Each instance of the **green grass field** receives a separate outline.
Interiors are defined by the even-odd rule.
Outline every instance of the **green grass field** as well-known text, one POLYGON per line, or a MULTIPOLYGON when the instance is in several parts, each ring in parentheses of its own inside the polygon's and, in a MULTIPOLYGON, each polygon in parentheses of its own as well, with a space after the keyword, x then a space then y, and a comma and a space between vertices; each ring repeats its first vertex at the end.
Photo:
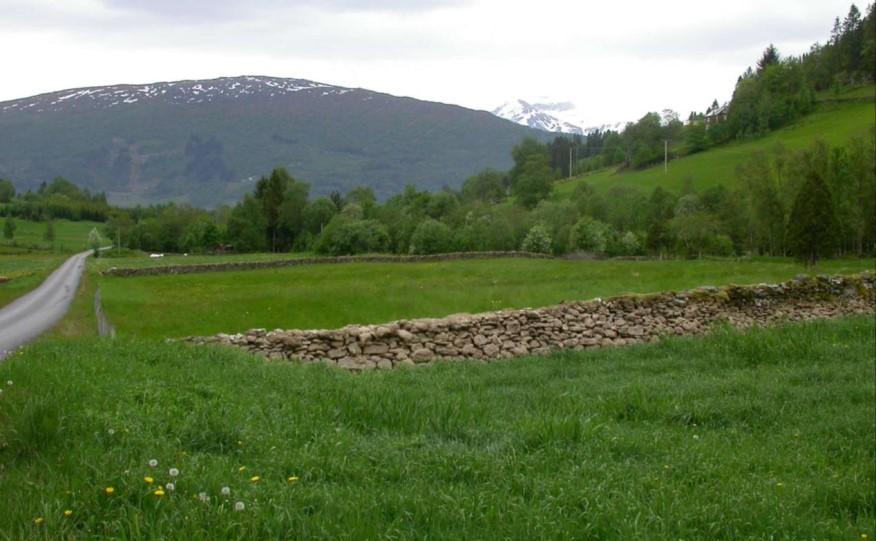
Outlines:
MULTIPOLYGON (((669 261, 588 261, 507 259, 406 264, 365 264, 323 265, 267 270, 128 278, 106 277, 100 279, 105 309, 121 336, 172 337, 242 331, 251 328, 333 328, 353 323, 362 324, 420 317, 434 317, 463 312, 480 312, 506 308, 537 307, 558 303, 564 300, 581 300, 630 292, 640 293, 734 283, 776 282, 789 279, 806 269, 788 259, 669 261)), ((852 273, 875 268, 874 260, 825 260, 813 273, 852 273)))
POLYGON ((653 345, 562 354, 490 364, 446 363, 424 368, 352 374, 322 366, 264 362, 236 351, 165 344, 155 341, 46 341, 0 365, 0 382, 11 381, 0 397, 0 539, 572 539, 858 539, 874 535, 876 468, 874 320, 866 317, 738 333, 726 330, 701 339, 669 339, 653 345), (175 490, 156 495, 155 488, 172 480, 175 490))
POLYGON ((121 257, 117 257, 110 252, 110 256, 103 256, 93 263, 93 267, 100 272, 113 267, 124 268, 139 268, 165 266, 256 262, 306 258, 313 254, 296 252, 259 253, 213 255, 200 255, 194 254, 186 256, 182 254, 167 254, 160 258, 150 258, 148 252, 137 252, 125 251, 121 257))
POLYGON ((837 96, 833 90, 825 90, 816 94, 816 101, 823 99, 832 100, 837 99, 841 100, 846 99, 876 98, 876 86, 872 85, 868 85, 860 87, 842 90, 837 96))
POLYGON ((693 188, 699 191, 716 185, 737 186, 736 167, 749 159, 753 152, 769 150, 773 145, 780 144, 791 150, 803 149, 819 139, 831 144, 843 144, 853 137, 863 135, 873 128, 876 115, 876 100, 872 103, 844 103, 819 105, 816 112, 801 119, 794 124, 757 139, 727 144, 696 154, 671 161, 666 175, 662 164, 638 171, 617 172, 615 168, 604 169, 587 176, 564 181, 556 185, 556 191, 560 197, 570 195, 578 184, 585 182, 600 190, 606 190, 614 186, 633 187, 649 192, 659 186, 674 192, 679 192, 688 178, 693 188))
POLYGON ((0 308, 16 298, 28 292, 36 287, 64 261, 65 255, 49 253, 31 253, 27 254, 8 255, 0 254, 0 277, 10 278, 8 282, 0 283, 0 308))
POLYGON ((54 220, 55 240, 53 245, 45 240, 46 222, 40 222, 18 219, 14 219, 16 226, 15 237, 11 240, 0 237, 0 248, 21 247, 38 250, 52 250, 64 253, 75 253, 89 248, 88 243, 89 232, 94 228, 102 230, 103 224, 97 222, 83 221, 54 220))

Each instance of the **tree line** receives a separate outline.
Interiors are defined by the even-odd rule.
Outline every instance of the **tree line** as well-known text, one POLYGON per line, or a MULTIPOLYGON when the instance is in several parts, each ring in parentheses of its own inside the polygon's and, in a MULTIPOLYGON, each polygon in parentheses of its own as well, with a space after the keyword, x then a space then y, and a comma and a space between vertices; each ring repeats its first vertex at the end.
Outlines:
POLYGON ((372 253, 427 254, 455 251, 521 250, 561 255, 575 253, 603 256, 699 257, 751 254, 798 257, 805 260, 844 255, 873 255, 876 251, 876 137, 873 132, 836 147, 819 142, 797 153, 780 145, 755 153, 737 169, 738 187, 715 186, 698 192, 692 189, 694 179, 687 179, 678 195, 659 187, 648 193, 620 185, 601 191, 581 181, 569 198, 554 194, 555 182, 563 173, 551 167, 550 146, 527 139, 513 149, 514 166, 507 172, 485 170, 467 179, 459 190, 446 189, 431 194, 408 185, 401 193, 380 204, 369 187, 359 187, 346 194, 310 198, 310 187, 280 167, 258 181, 254 190, 232 207, 220 207, 211 211, 173 204, 134 209, 113 209, 106 225, 106 235, 133 249, 176 252, 255 251, 298 251, 332 255, 372 253), (807 228, 825 229, 815 241, 807 228))
POLYGON ((48 183, 42 182, 36 192, 17 193, 14 185, 10 180, 0 179, 0 215, 8 217, 39 221, 46 221, 56 219, 66 219, 74 221, 86 220, 104 222, 109 217, 110 209, 105 194, 101 192, 94 194, 61 177, 57 177, 48 183))
MULTIPOLYGON (((723 106, 715 99, 704 112, 692 111, 684 123, 675 111, 650 112, 635 122, 628 123, 620 133, 612 131, 590 133, 583 139, 567 138, 552 145, 579 148, 583 151, 572 167, 579 174, 610 166, 640 169, 664 160, 664 150, 668 148, 669 159, 698 152, 732 140, 758 137, 784 126, 813 111, 818 95, 838 96, 842 89, 873 83, 876 77, 876 17, 873 4, 869 5, 865 17, 853 3, 844 19, 836 18, 830 38, 826 44, 814 43, 808 52, 799 56, 783 57, 773 44, 769 45, 755 64, 739 76, 731 100, 723 106)), ((552 161, 552 166, 568 169, 568 153, 552 161)))
MULTIPOLYGON (((822 257, 876 254, 876 131, 855 139, 834 147, 821 142, 796 153, 780 145, 755 153, 737 169, 738 183, 734 189, 718 185, 696 193, 693 178, 686 179, 678 195, 659 187, 648 193, 624 185, 598 190, 581 180, 569 197, 560 197, 553 189, 564 171, 552 165, 552 146, 528 138, 512 149, 513 167, 508 171, 485 170, 467 179, 459 190, 421 191, 411 186, 381 204, 369 187, 359 187, 347 193, 310 198, 310 186, 279 167, 257 181, 255 189, 235 205, 206 210, 175 203, 123 209, 106 206, 105 236, 125 247, 147 251, 209 253, 220 251, 297 251, 333 255, 372 253, 427 254, 455 251, 522 250, 560 255, 578 253, 599 256, 699 257, 753 254, 776 256, 793 255, 810 262, 822 257)), ((58 178, 32 195, 6 198, 3 209, 10 216, 35 208, 51 209, 50 201, 59 200, 105 205, 105 198, 89 194, 58 178)), ((7 217, 3 236, 14 235, 14 221, 7 217)))

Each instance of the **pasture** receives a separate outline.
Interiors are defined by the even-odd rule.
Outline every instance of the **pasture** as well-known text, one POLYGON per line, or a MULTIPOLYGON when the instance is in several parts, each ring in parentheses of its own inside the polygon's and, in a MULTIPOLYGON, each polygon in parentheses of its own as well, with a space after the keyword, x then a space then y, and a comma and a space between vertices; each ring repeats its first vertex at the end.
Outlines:
POLYGON ((265 362, 235 351, 140 340, 49 340, 33 345, 0 366, 0 499, 0 539, 58 539, 181 538, 190 539, 322 538, 331 539, 419 538, 442 539, 860 539, 873 536, 876 471, 874 320, 866 317, 757 330, 742 334, 727 329, 701 339, 669 339, 650 345, 567 353, 491 364, 447 363, 422 368, 352 374, 323 366, 265 362))
POLYGON ((289 259, 298 259, 308 257, 308 253, 292 252, 264 253, 227 254, 215 255, 193 254, 188 255, 167 253, 162 257, 152 258, 148 252, 125 250, 120 256, 116 256, 113 251, 94 261, 92 267, 98 271, 103 271, 113 267, 124 268, 140 268, 183 265, 241 263, 284 260, 289 259))
MULTIPOLYGON (((103 227, 102 223, 87 221, 53 220, 55 236, 54 242, 49 242, 44 238, 48 222, 40 222, 13 218, 16 225, 14 238, 10 240, 0 236, 0 249, 8 250, 21 249, 41 251, 55 251, 63 253, 76 253, 89 248, 88 241, 88 235, 93 228, 97 228, 100 233, 103 227)), ((5 218, 0 220, 1 225, 5 218)))
POLYGON ((0 308, 20 296, 25 294, 35 288, 65 260, 65 255, 35 252, 37 253, 26 253, 14 255, 0 254, 0 276, 10 280, 0 282, 0 308))
POLYGON ((670 161, 668 171, 665 175, 662 163, 642 170, 618 172, 614 167, 601 170, 589 175, 557 183, 555 190, 559 195, 569 197, 580 182, 585 182, 602 191, 614 187, 635 188, 648 193, 658 186, 678 194, 687 181, 698 192, 713 186, 723 185, 729 188, 737 185, 736 168, 747 161, 755 151, 768 151, 776 145, 781 145, 790 150, 801 150, 819 139, 834 145, 847 143, 852 137, 865 135, 873 129, 876 116, 876 101, 868 103, 821 103, 815 112, 786 127, 759 138, 726 144, 698 153, 670 161))
MULTIPOLYGON (((122 336, 173 337, 243 331, 250 328, 334 328, 349 324, 379 323, 393 320, 441 316, 463 312, 473 313, 507 308, 540 307, 568 300, 581 300, 630 292, 639 293, 686 289, 705 285, 740 284, 783 281, 807 270, 790 259, 745 259, 638 261, 585 261, 508 259, 395 264, 365 263, 308 266, 265 270, 127 278, 103 277, 99 281, 107 314, 122 336)), ((811 272, 823 273, 853 273, 874 269, 874 260, 826 260, 811 272)))

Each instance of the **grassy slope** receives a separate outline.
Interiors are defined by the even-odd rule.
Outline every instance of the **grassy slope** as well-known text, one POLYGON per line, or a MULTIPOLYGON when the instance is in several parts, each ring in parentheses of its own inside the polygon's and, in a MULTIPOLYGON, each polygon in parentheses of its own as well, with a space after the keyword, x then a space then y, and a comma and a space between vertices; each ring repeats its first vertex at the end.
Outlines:
POLYGON ((56 268, 61 264, 66 257, 65 255, 46 253, 30 253, 32 254, 8 255, 0 254, 0 276, 11 278, 10 282, 0 283, 0 308, 36 287, 56 268))
POLYGON ((876 99, 876 85, 868 85, 842 91, 837 96, 833 90, 824 90, 816 94, 816 101, 824 100, 845 99, 852 99, 871 98, 876 99))
POLYGON ((700 190, 720 184, 730 187, 736 185, 736 167, 747 160, 754 151, 767 150, 779 143, 790 149, 801 149, 820 139, 832 144, 843 144, 854 136, 863 135, 874 126, 876 115, 876 102, 870 103, 821 104, 815 112, 792 125, 755 140, 732 143, 669 162, 668 174, 664 174, 663 164, 638 171, 617 173, 614 168, 605 169, 588 176, 565 181, 557 185, 556 190, 562 196, 571 194, 578 183, 586 182, 599 189, 607 189, 614 186, 635 187, 649 192, 658 186, 677 192, 681 189, 686 179, 690 178, 695 189, 700 190))
MULTIPOLYGON (((79 252, 88 248, 88 234, 94 228, 101 230, 103 224, 97 222, 83 221, 54 220, 55 237, 54 248, 58 252, 71 253, 79 252)), ((14 219, 17 227, 14 238, 10 240, 0 237, 0 247, 14 245, 43 250, 48 250, 53 247, 43 238, 46 230, 46 222, 38 222, 19 219, 14 219)))
POLYGON ((851 539, 873 534, 876 445, 872 317, 735 334, 726 331, 704 339, 672 339, 653 345, 565 354, 493 364, 448 363, 421 369, 351 374, 321 366, 265 363, 238 352, 141 341, 51 341, 32 346, 0 367, 0 381, 13 380, 0 396, 0 539, 121 538, 233 539, 237 538, 428 539, 851 539), (143 476, 167 483, 170 466, 181 470, 173 494, 153 495, 143 476), (237 500, 246 504, 244 513, 230 510, 237 500), (223 485, 232 488, 230 499, 219 496, 223 485), (196 499, 201 490, 211 496, 208 504, 196 499), (153 457, 160 463, 154 470, 146 465, 153 457))
MULTIPOLYGON (((121 335, 163 337, 240 331, 255 327, 274 328, 333 328, 352 323, 376 323, 405 318, 441 316, 461 312, 479 312, 511 307, 543 306, 567 300, 578 300, 629 292, 649 292, 709 285, 787 280, 806 269, 788 260, 641 261, 489 260, 410 264, 364 264, 328 265, 256 271, 129 278, 103 278, 100 282, 106 311, 121 335)), ((836 260, 823 262, 815 272, 856 272, 874 268, 873 260, 836 260)))

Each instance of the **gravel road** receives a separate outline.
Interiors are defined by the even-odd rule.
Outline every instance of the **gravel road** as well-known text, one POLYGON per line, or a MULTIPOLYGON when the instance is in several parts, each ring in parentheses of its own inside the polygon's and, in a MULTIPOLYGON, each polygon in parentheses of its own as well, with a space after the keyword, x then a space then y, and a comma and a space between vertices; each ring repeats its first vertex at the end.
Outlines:
POLYGON ((8 305, 0 309, 0 360, 20 346, 32 340, 55 325, 66 313, 77 289, 81 275, 85 265, 85 260, 92 252, 86 251, 75 255, 69 258, 44 281, 39 287, 8 305))

